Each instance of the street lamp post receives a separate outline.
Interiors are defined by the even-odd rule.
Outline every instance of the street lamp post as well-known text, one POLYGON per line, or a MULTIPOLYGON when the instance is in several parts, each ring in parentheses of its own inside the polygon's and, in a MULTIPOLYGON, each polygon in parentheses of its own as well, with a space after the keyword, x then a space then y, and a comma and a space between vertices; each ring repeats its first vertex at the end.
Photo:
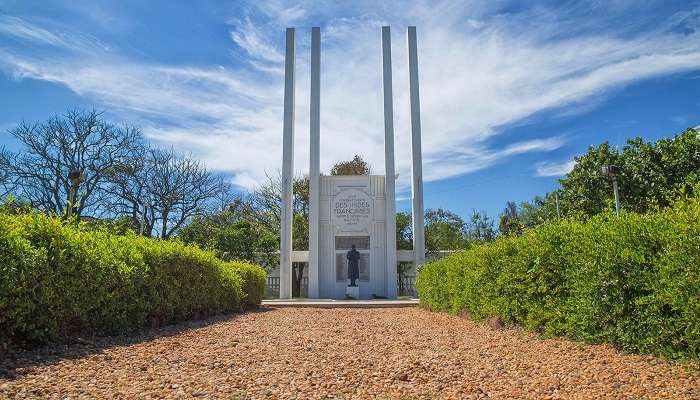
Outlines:
POLYGON ((75 206, 76 196, 78 189, 82 179, 82 175, 80 171, 76 170, 71 170, 68 175, 68 178, 70 182, 69 195, 68 201, 67 218, 69 218, 73 215, 75 206))
POLYGON ((619 174, 621 170, 619 166, 613 165, 607 165, 601 167, 601 171, 604 176, 612 180, 615 201, 616 213, 618 217, 620 214, 620 203, 618 183, 617 179, 619 174))

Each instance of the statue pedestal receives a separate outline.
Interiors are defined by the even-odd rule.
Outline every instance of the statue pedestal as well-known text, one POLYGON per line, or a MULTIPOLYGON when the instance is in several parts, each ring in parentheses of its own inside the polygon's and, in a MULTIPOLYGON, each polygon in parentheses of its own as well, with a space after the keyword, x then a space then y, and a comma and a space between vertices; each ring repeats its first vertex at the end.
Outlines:
POLYGON ((359 286, 347 286, 346 289, 346 297, 354 299, 359 299, 360 295, 359 294, 359 286))

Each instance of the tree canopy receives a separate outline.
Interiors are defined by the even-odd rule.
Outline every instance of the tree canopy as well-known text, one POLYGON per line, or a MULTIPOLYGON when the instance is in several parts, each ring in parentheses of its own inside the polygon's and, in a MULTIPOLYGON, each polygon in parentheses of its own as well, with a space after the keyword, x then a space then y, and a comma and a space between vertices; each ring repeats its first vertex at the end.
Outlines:
POLYGON ((28 200, 33 207, 58 215, 67 215, 68 197, 71 187, 70 172, 80 173, 81 181, 75 204, 71 205, 73 214, 79 216, 86 211, 96 213, 105 205, 106 199, 105 192, 107 172, 119 165, 132 163, 134 154, 142 144, 141 130, 132 126, 119 127, 104 120, 102 112, 70 110, 61 116, 55 116, 44 122, 34 123, 23 122, 9 132, 22 146, 19 151, 14 152, 3 149, 1 156, 5 181, 13 184, 15 195, 28 200))
MULTIPOLYGON (((607 210, 614 209, 614 196, 611 180, 602 175, 601 166, 616 165, 621 169, 617 180, 619 185, 620 201, 623 210, 639 213, 646 213, 670 206, 681 195, 692 195, 700 180, 700 136, 696 129, 688 129, 674 136, 653 141, 646 141, 639 137, 629 139, 621 151, 604 142, 597 146, 590 146, 585 154, 575 158, 574 168, 560 182, 561 188, 556 191, 559 196, 561 217, 584 219, 607 210)), ((523 230, 557 218, 555 191, 522 203, 518 206, 510 201, 500 217, 499 227, 502 234, 521 234, 523 230)))
POLYGON ((23 122, 9 132, 21 145, 17 151, 1 150, 0 155, 0 183, 3 195, 10 194, 37 209, 59 216, 73 215, 78 218, 131 219, 125 226, 133 226, 148 236, 157 235, 163 238, 170 237, 197 215, 205 215, 217 207, 217 199, 231 190, 222 177, 212 173, 198 159, 169 150, 150 146, 143 139, 140 129, 131 125, 118 126, 104 119, 104 112, 71 110, 60 116, 54 116, 46 121, 32 124, 23 122), (75 201, 69 205, 69 192, 77 182, 75 201), (72 183, 71 175, 80 178, 72 183))
POLYGON ((184 227, 179 233, 178 237, 185 243, 197 244, 199 247, 215 251, 219 257, 225 260, 244 260, 261 263, 266 266, 276 265, 277 258, 273 256, 279 242, 279 236, 257 220, 251 217, 252 209, 242 198, 238 197, 224 210, 212 215, 195 217, 190 224, 184 227))

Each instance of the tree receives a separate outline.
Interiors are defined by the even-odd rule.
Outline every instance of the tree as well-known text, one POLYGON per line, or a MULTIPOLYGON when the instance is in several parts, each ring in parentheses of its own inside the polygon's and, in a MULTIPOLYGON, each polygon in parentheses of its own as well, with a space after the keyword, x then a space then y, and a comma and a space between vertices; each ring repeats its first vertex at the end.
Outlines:
POLYGON ((611 164, 619 166, 621 171, 618 181, 623 209, 643 213, 669 206, 681 192, 692 194, 695 186, 700 180, 700 138, 697 130, 689 129, 680 134, 653 142, 646 142, 639 137, 628 140, 622 151, 613 150, 606 141, 597 147, 591 146, 583 156, 576 158, 576 164, 567 177, 561 180, 561 209, 565 215, 575 217, 588 217, 613 207, 613 195, 612 184, 602 176, 600 167, 611 164))
POLYGON ((560 179, 561 188, 542 197, 537 195, 532 201, 522 203, 517 207, 510 201, 500 217, 499 227, 502 234, 521 234, 525 229, 534 227, 557 218, 555 195, 559 193, 560 203, 560 210, 563 217, 576 218, 586 218, 615 207, 611 181, 602 175, 601 167, 613 164, 620 168, 618 179, 622 208, 628 211, 640 213, 652 212, 661 208, 670 206, 680 195, 693 195, 700 181, 700 137, 697 129, 688 129, 672 137, 661 139, 655 142, 646 142, 640 137, 629 139, 621 151, 611 148, 607 141, 597 146, 590 146, 585 154, 575 158, 575 166, 565 178, 560 179))
POLYGON ((576 164, 566 178, 560 181, 562 188, 561 205, 567 215, 583 217, 598 214, 604 210, 612 198, 612 187, 604 178, 601 173, 601 166, 613 164, 620 165, 621 159, 617 151, 612 149, 607 141, 597 147, 591 146, 583 156, 575 158, 576 164))
POLYGON ((519 208, 518 214, 520 222, 527 228, 532 228, 549 221, 553 221, 557 219, 555 192, 549 192, 544 197, 540 196, 537 196, 531 201, 522 202, 519 208))
POLYGON ((465 223, 461 217, 454 213, 441 209, 428 209, 425 213, 425 232, 426 248, 428 251, 451 250, 463 249, 467 246, 465 228, 465 223))
MULTIPOLYGON (((249 196, 250 217, 270 230, 279 233, 281 222, 281 207, 282 203, 281 194, 282 190, 281 183, 281 174, 274 177, 268 176, 266 183, 262 185, 249 196)), ((309 201, 309 182, 308 177, 295 177, 293 183, 293 250, 308 250, 308 223, 309 201)))
POLYGON ((0 199, 4 199, 6 196, 14 191, 14 185, 11 180, 10 175, 9 160, 6 159, 5 155, 5 151, 0 151, 0 199))
POLYGON ((368 163, 359 155, 355 155, 352 160, 348 161, 344 161, 336 162, 331 170, 331 175, 370 175, 371 169, 368 163))
POLYGON ((410 213, 406 212, 398 212, 396 215, 396 234, 397 250, 412 250, 412 244, 413 240, 412 233, 412 218, 410 213))
MULTIPOLYGON (((396 213, 396 240, 397 250, 413 250, 412 224, 412 218, 410 213, 404 211, 396 213)), ((400 279, 398 284, 403 285, 403 278, 411 269, 414 263, 410 262, 397 262, 397 273, 400 279)))
POLYGON ((678 196, 682 192, 692 195, 695 186, 700 180, 700 139, 696 130, 690 129, 673 137, 661 139, 653 143, 644 141, 639 137, 629 140, 621 153, 623 173, 623 177, 620 181, 622 191, 625 195, 624 204, 627 210, 638 212, 647 212, 660 208, 670 206, 678 196))
POLYGON ((489 241, 495 240, 496 234, 493 219, 487 216, 485 212, 479 212, 474 209, 469 221, 466 225, 466 240, 471 243, 489 241))
POLYGON ((231 202, 228 208, 209 216, 197 216, 177 234, 184 243, 195 244, 200 247, 214 251, 219 257, 225 260, 245 260, 261 264, 265 267, 277 266, 278 258, 273 255, 278 245, 277 236, 260 224, 249 218, 247 205, 243 199, 239 196, 231 202))
MULTIPOLYGON (((250 195, 250 217, 274 234, 276 238, 276 243, 279 243, 279 234, 281 225, 282 187, 280 174, 273 178, 269 176, 267 182, 250 195)), ((293 180, 293 241, 292 246, 294 250, 308 250, 309 236, 308 218, 309 206, 309 177, 298 177, 293 180)), ((292 278, 292 297, 300 297, 301 289, 305 263, 293 263, 292 278)))
POLYGON ((520 235, 524 230, 524 224, 521 222, 517 205, 516 202, 508 201, 504 210, 499 217, 499 230, 501 234, 508 236, 520 235))
POLYGON ((103 231, 107 231, 115 235, 124 235, 128 232, 138 232, 139 226, 134 223, 133 219, 128 216, 120 216, 115 218, 102 218, 100 219, 96 218, 84 217, 82 221, 83 222, 83 226, 88 228, 103 231))
POLYGON ((140 130, 132 126, 117 127, 103 119, 103 111, 67 111, 63 116, 54 116, 45 122, 32 124, 24 122, 8 132, 22 144, 22 150, 15 152, 3 150, 2 156, 5 172, 10 181, 16 185, 17 195, 28 200, 34 207, 58 215, 66 215, 71 184, 68 176, 70 172, 76 171, 82 175, 76 202, 73 206, 73 214, 79 217, 86 211, 97 212, 106 205, 104 190, 107 172, 117 165, 130 162, 134 154, 143 144, 140 130))
POLYGON ((116 215, 125 216, 131 219, 131 224, 137 227, 139 231, 148 236, 152 234, 155 223, 155 216, 152 208, 146 206, 148 197, 146 184, 149 178, 149 171, 151 167, 147 160, 148 151, 144 146, 136 152, 129 162, 116 164, 105 172, 107 179, 106 191, 109 197, 110 208, 116 215))
POLYGON ((222 178, 213 174, 199 161, 189 156, 180 155, 171 150, 153 148, 142 151, 142 157, 136 158, 132 164, 119 164, 110 169, 108 176, 111 184, 108 190, 112 197, 113 209, 130 216, 138 226, 143 223, 143 233, 151 237, 155 232, 162 238, 169 238, 194 217, 206 214, 208 210, 218 206, 217 198, 227 187, 222 178))
MULTIPOLYGON (((456 250, 468 247, 468 235, 467 228, 468 226, 460 216, 452 212, 440 208, 438 209, 427 209, 425 213, 425 233, 426 247, 427 251, 456 250)), ((412 224, 412 217, 410 213, 406 212, 398 212, 396 215, 396 237, 398 250, 413 250, 412 224)), ((488 222, 487 218, 484 222, 484 218, 479 214, 478 221, 480 225, 478 227, 479 233, 474 236, 487 236, 492 235, 487 228, 488 222)))
POLYGON ((551 192, 543 196, 537 196, 531 201, 522 202, 519 206, 514 202, 511 201, 507 202, 506 207, 499 217, 499 230, 500 234, 508 236, 518 236, 524 233, 526 229, 529 229, 542 224, 548 221, 557 220, 555 193, 551 192))
POLYGON ((170 150, 150 149, 149 154, 146 185, 146 208, 153 217, 154 223, 159 223, 158 230, 161 238, 168 238, 188 221, 192 217, 204 214, 223 187, 221 178, 214 175, 199 161, 187 156, 181 156, 170 150))

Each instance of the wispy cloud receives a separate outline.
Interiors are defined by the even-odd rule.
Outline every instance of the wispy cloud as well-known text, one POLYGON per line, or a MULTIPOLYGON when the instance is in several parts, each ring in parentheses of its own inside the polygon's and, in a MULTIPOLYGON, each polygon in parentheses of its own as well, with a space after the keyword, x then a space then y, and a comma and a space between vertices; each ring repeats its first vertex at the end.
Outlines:
MULTIPOLYGON (((168 65, 113 54, 84 57, 63 44, 67 35, 24 22, 0 20, 0 34, 12 35, 66 49, 62 57, 52 57, 20 47, 0 49, 0 66, 18 79, 40 79, 64 85, 80 95, 96 100, 130 120, 137 119, 152 140, 193 152, 214 168, 234 173, 235 183, 250 188, 281 165, 283 30, 288 25, 308 26, 323 21, 321 130, 322 168, 328 170, 334 161, 351 157, 355 153, 363 154, 379 173, 383 170, 383 121, 381 91, 380 25, 393 25, 393 42, 396 145, 400 191, 408 188, 410 173, 410 135, 405 38, 405 25, 418 25, 425 179, 437 180, 472 172, 522 154, 560 149, 567 142, 564 136, 527 140, 494 147, 491 141, 505 126, 547 110, 574 112, 620 87, 638 80, 700 68, 700 33, 688 29, 697 19, 692 12, 674 17, 665 24, 629 31, 630 24, 608 24, 583 14, 576 19, 568 8, 537 8, 507 15, 493 2, 413 2, 411 7, 396 3, 356 2, 351 6, 328 3, 322 7, 304 2, 246 2, 246 14, 221 20, 229 29, 232 53, 244 63, 193 67, 168 65)), ((300 173, 308 166, 309 31, 297 30, 297 93, 295 162, 300 173)), ((537 176, 559 176, 571 163, 543 163, 536 167, 537 176)))
POLYGON ((0 33, 6 35, 12 36, 23 39, 36 42, 40 42, 51 45, 65 47, 69 47, 67 42, 59 36, 45 29, 33 25, 20 18, 7 15, 0 15, 0 33))
POLYGON ((480 145, 475 145, 469 148, 464 148, 453 152, 444 151, 438 159, 430 158, 424 160, 424 177, 428 180, 436 180, 468 173, 483 169, 491 166, 510 157, 523 154, 537 152, 546 152, 558 149, 564 145, 566 141, 563 136, 562 136, 518 142, 508 145, 501 149, 492 149, 486 148, 480 145))
POLYGON ((268 42, 258 31, 249 18, 242 20, 232 20, 230 23, 232 27, 230 34, 233 42, 247 53, 249 57, 257 61, 261 61, 273 64, 282 64, 284 60, 284 54, 278 49, 268 42))
POLYGON ((80 52, 98 48, 96 49, 108 50, 108 47, 101 43, 93 37, 89 35, 75 33, 55 32, 38 26, 18 17, 4 14, 0 14, 0 36, 10 37, 28 42, 55 47, 74 52, 80 52))
POLYGON ((558 177, 563 176, 569 173, 575 166, 576 162, 572 160, 568 161, 560 162, 543 162, 535 164, 535 175, 539 177, 558 177))

